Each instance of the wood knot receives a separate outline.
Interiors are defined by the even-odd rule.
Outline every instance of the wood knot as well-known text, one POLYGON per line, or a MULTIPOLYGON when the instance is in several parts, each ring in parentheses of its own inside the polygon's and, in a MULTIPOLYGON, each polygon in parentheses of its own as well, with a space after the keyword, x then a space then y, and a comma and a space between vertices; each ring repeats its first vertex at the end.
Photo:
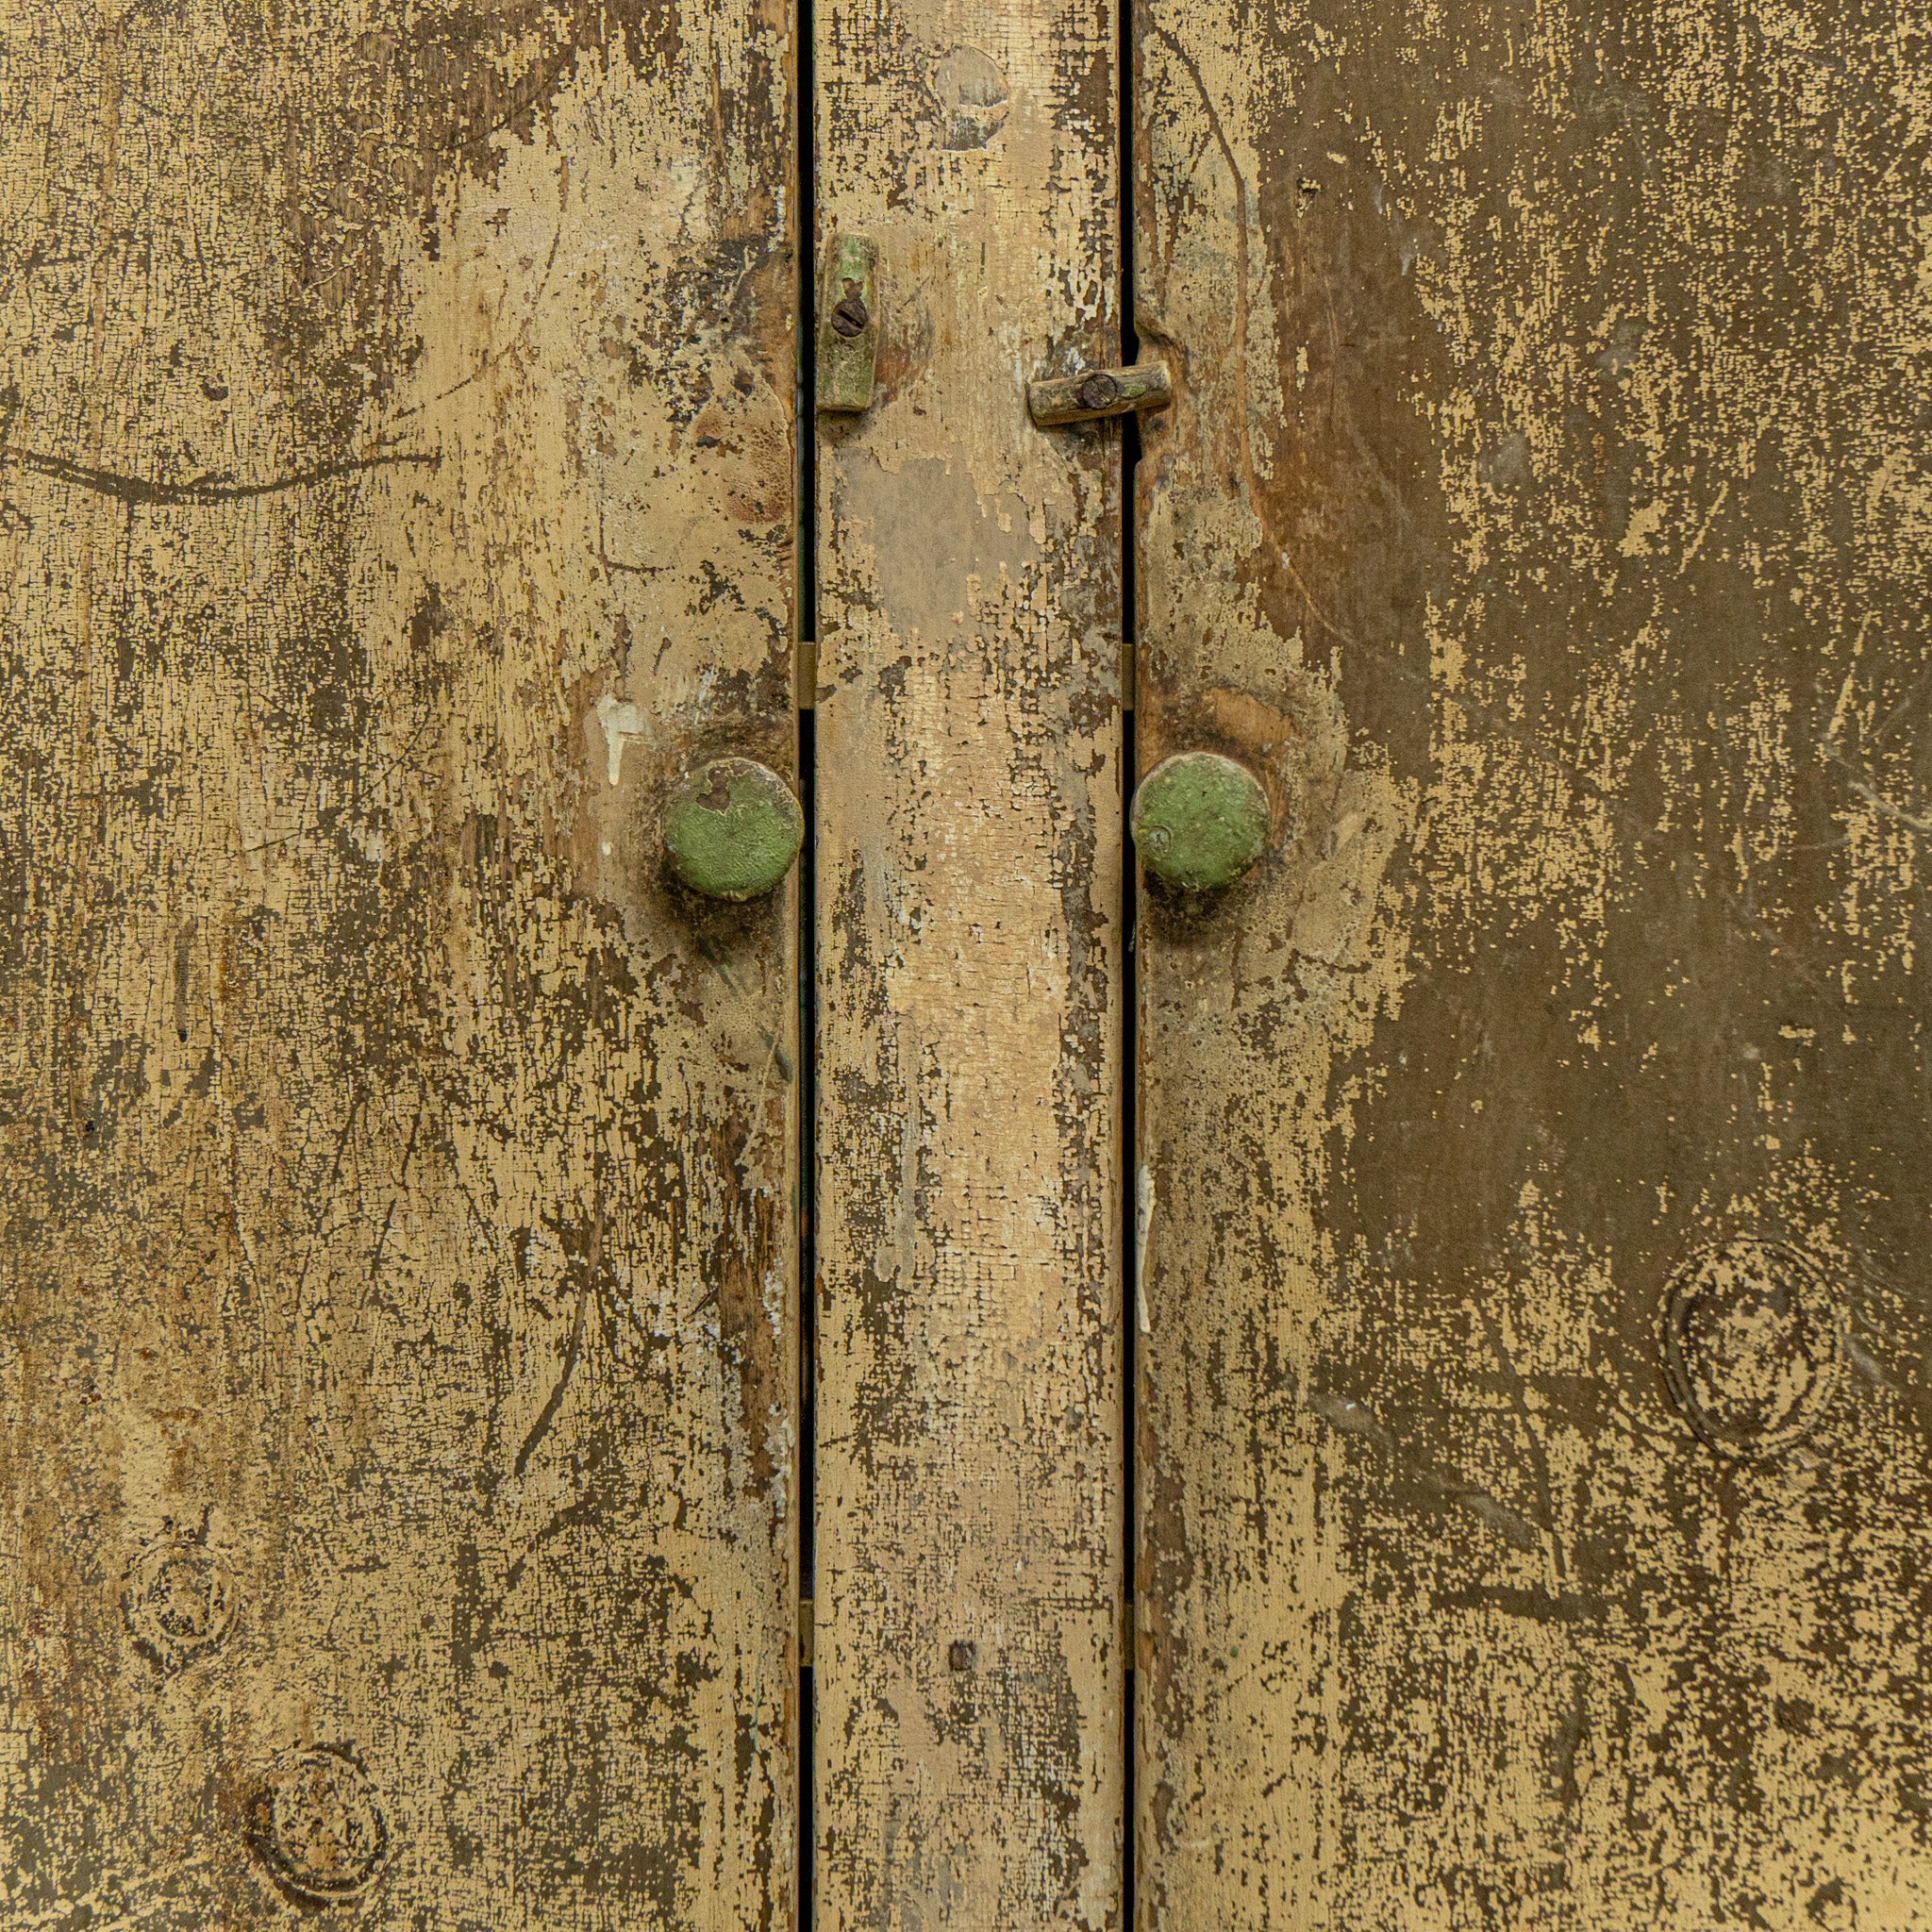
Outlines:
POLYGON ((1781 1449, 1807 1434, 1824 1415, 1840 1381, 1843 1354, 1843 1313, 1840 1297, 1821 1266, 1790 1244, 1745 1238, 1707 1248, 1684 1263, 1669 1284, 1659 1323, 1664 1372, 1673 1396, 1700 1438, 1718 1452, 1741 1457, 1781 1449))
POLYGON ((196 1537, 167 1537, 149 1544, 138 1555, 127 1570, 123 1607, 127 1626, 138 1646, 168 1674, 219 1647, 236 1622, 240 1592, 226 1565, 196 1537))
POLYGON ((341 1902, 359 1895, 379 1873, 389 1851, 388 1826, 368 1774, 346 1750, 327 1746, 291 1752, 275 1766, 255 1803, 253 1842, 258 1853, 283 1888, 305 1899, 324 1903, 341 1902))

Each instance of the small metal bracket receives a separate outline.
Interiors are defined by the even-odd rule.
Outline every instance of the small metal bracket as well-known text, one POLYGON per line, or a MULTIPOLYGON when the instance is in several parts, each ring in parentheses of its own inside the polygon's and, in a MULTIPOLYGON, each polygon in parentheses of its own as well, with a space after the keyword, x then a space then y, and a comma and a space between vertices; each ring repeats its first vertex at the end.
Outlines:
POLYGON ((836 237, 830 251, 821 291, 817 336, 817 408, 820 411, 855 413, 866 410, 872 400, 879 327, 879 302, 876 275, 877 250, 872 239, 858 234, 836 237))
POLYGON ((1049 426, 1092 420, 1165 407, 1172 399, 1171 378, 1164 363, 1144 362, 1122 370, 1091 369, 1070 376, 1034 381, 1027 386, 1029 411, 1036 425, 1049 426))

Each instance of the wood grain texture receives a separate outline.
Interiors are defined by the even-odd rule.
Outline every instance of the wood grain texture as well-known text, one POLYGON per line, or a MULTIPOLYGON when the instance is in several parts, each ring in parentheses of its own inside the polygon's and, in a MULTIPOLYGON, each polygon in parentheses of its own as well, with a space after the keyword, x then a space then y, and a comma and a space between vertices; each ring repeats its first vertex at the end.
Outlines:
POLYGON ((661 885, 656 810, 686 762, 731 750, 791 772, 792 367, 789 36, 782 10, 710 4, 73 7, 16 0, 0 10, 0 988, 7 1176, 0 1237, 0 1922, 42 1932, 300 1924, 288 1880, 387 1842, 373 1881, 329 1923, 449 1928, 790 1925, 793 1870, 792 902, 703 913, 661 885), (318 1779, 338 1784, 275 1874, 258 1853, 267 1789, 298 1808, 318 1779))
POLYGON ((1931 1491, 1924 965, 1927 757, 1928 28, 1923 6, 1730 3, 1140 0, 1139 328, 1175 368, 1175 407, 1145 425, 1141 766, 1194 746, 1245 758, 1272 788, 1275 849, 1222 900, 1143 899, 1142 1920, 1158 1928, 1901 1928, 1932 1921, 1924 1658, 1931 1491))
POLYGON ((1119 1923, 1123 1789, 1117 1187, 1120 985, 1119 427, 1038 430, 1026 419, 1025 382, 1116 357, 1112 15, 1090 0, 1003 8, 934 0, 880 8, 834 0, 816 14, 820 229, 875 241, 883 324, 872 410, 847 423, 822 416, 819 632, 820 1379, 816 1583, 817 1913, 824 1928, 1099 1927, 1119 1923))

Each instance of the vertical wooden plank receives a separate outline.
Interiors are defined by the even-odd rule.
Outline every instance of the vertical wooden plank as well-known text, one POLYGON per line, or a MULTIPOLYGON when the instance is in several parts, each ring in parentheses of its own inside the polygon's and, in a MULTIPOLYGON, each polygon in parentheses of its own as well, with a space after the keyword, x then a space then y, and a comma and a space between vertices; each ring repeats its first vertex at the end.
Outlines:
POLYGON ((1571 0, 1391 7, 1363 0, 1141 0, 1140 326, 1173 360, 1178 402, 1151 433, 1145 477, 1143 762, 1198 746, 1245 758, 1272 789, 1277 835, 1257 871, 1218 899, 1145 894, 1141 941, 1147 1236, 1141 1852, 1149 1927, 1902 1927, 1932 1919, 1923 1657, 1932 1506, 1924 1247, 1928 1164, 1924 1033, 1928 496, 1924 8, 1689 0, 1632 10, 1571 0))
POLYGON ((1026 420, 1024 381, 1114 355, 1116 266, 1111 16, 1092 0, 998 8, 943 1, 884 8, 835 0, 816 15, 820 233, 872 240, 880 308, 877 384, 867 414, 820 416, 819 885, 821 1096, 816 1696, 819 1914, 824 1927, 1102 1926, 1118 1919, 1122 1790, 1116 1189, 1121 843, 1117 425, 1039 431, 1026 420))
POLYGON ((0 1915, 9 1925, 171 1928, 296 1924, 318 1900, 353 1924, 457 1927, 784 1926, 793 1920, 793 929, 791 893, 731 910, 675 897, 659 874, 658 808, 689 761, 728 750, 791 771, 792 260, 787 15, 705 1, 472 8, 13 7, 0 16, 0 970, 8 1182, 0 1242, 0 1915))

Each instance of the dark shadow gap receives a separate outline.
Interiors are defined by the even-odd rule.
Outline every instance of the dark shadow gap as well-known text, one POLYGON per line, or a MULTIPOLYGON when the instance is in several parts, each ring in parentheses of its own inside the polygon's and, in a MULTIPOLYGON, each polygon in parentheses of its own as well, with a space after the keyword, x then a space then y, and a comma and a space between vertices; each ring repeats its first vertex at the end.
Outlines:
MULTIPOLYGON (((1121 1325, 1122 1425, 1125 1591, 1132 1613, 1127 1621, 1124 1679, 1122 1924, 1130 1931, 1138 1922, 1138 1722, 1136 1657, 1140 1590, 1137 1457, 1139 1257, 1137 1075, 1138 1010, 1136 958, 1137 878, 1131 841, 1123 837, 1124 996, 1122 1002, 1122 1264, 1121 1325)), ((1117 190, 1122 365, 1138 363, 1141 346, 1135 325, 1134 249, 1136 67, 1133 0, 1117 0, 1117 190)), ((1141 448, 1139 417, 1131 413, 1122 419, 1121 586, 1122 654, 1127 703, 1123 709, 1122 774, 1124 808, 1137 780, 1138 625, 1136 558, 1136 485, 1141 448)))
MULTIPOLYGON (((816 735, 810 691, 798 691, 798 771, 800 800, 808 830, 799 860, 799 1130, 797 1180, 799 1361, 797 1468, 798 1595, 808 1602, 815 1595, 816 1442, 816 1120, 818 1055, 816 996, 816 735)), ((795 23, 795 148, 797 162, 798 301, 796 636, 803 645, 795 657, 814 675, 817 621, 816 272, 814 0, 799 0, 795 23)), ((800 1619, 801 1661, 797 1725, 797 1928, 809 1932, 814 1921, 814 1681, 808 1630, 800 1619)))

